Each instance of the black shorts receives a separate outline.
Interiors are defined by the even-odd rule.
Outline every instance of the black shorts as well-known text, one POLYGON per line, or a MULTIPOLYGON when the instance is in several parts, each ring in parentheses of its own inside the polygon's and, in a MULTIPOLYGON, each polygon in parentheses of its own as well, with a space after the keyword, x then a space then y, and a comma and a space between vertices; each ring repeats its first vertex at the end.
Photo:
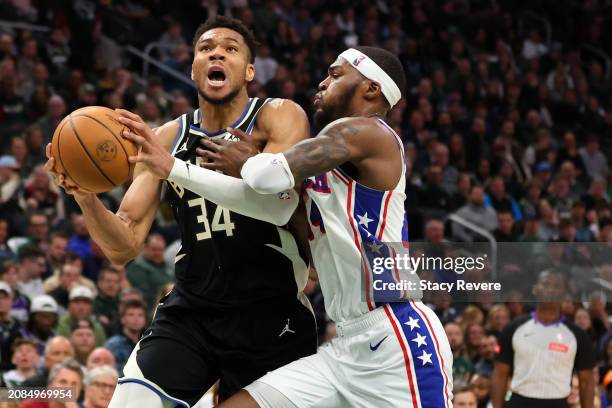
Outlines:
POLYGON ((515 393, 513 393, 509 401, 504 404, 504 408, 567 408, 568 406, 566 399, 538 399, 525 397, 515 393))
POLYGON ((313 313, 296 298, 271 300, 228 311, 196 309, 190 307, 174 289, 159 305, 151 325, 143 334, 136 356, 136 362, 145 379, 157 385, 171 397, 185 401, 191 406, 196 403, 216 381, 220 380, 220 398, 225 399, 268 372, 298 359, 315 353, 317 346, 317 332, 313 313))

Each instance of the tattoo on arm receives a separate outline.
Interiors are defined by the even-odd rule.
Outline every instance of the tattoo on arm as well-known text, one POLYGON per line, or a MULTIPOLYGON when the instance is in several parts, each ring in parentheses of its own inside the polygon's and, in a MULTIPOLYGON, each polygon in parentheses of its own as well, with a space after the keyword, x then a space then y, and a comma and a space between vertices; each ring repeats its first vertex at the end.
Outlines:
POLYGON ((347 141, 347 137, 356 136, 360 131, 360 129, 347 121, 339 123, 327 128, 323 129, 317 137, 300 142, 287 151, 285 155, 296 182, 303 180, 308 177, 321 174, 334 168, 352 159, 352 152, 347 141))

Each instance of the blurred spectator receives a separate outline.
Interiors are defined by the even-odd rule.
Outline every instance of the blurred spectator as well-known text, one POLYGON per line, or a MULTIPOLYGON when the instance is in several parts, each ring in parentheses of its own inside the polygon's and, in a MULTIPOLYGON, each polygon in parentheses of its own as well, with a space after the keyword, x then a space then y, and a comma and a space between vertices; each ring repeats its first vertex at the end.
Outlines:
POLYGON ((98 294, 94 301, 93 308, 94 313, 98 318, 101 324, 104 326, 107 336, 110 336, 117 331, 119 322, 119 293, 121 289, 121 275, 119 270, 113 267, 109 266, 101 269, 97 282, 98 294))
POLYGON ((470 385, 477 398, 477 407, 488 408, 492 408, 490 401, 491 375, 477 371, 475 375, 470 379, 470 385))
POLYGON ((108 339, 105 345, 113 354, 115 358, 119 372, 122 373, 125 365, 136 344, 139 340, 142 333, 146 325, 146 307, 142 302, 136 301, 122 302, 120 312, 122 329, 120 333, 108 339))
POLYGON ((478 408, 477 402, 478 403, 476 395, 472 388, 468 386, 463 386, 455 389, 453 397, 453 408, 478 408))
POLYGON ((46 265, 44 256, 44 252, 36 247, 30 246, 23 246, 19 252, 19 279, 17 285, 19 292, 25 295, 31 300, 44 293, 41 277, 46 265))
POLYGON ((118 380, 118 375, 117 370, 110 366, 99 366, 88 372, 86 377, 83 408, 101 408, 108 407, 118 380))
POLYGON ((48 293, 58 288, 61 283, 61 272, 65 265, 70 265, 78 270, 78 279, 75 280, 79 286, 85 286, 95 292, 96 288, 95 284, 89 279, 83 276, 82 277, 83 261, 75 253, 68 251, 65 255, 64 260, 59 270, 55 271, 53 275, 47 278, 43 283, 44 290, 48 293))
POLYGON ((54 336, 46 345, 44 353, 44 363, 35 376, 29 378, 22 383, 22 386, 27 387, 47 387, 50 370, 57 364, 61 363, 62 361, 69 360, 74 358, 74 349, 68 338, 61 336, 54 336))
POLYGON ((451 203, 449 194, 443 187, 443 172, 441 167, 437 165, 430 165, 427 174, 427 181, 423 186, 419 195, 419 204, 428 209, 436 210, 444 212, 449 209, 451 203))
POLYGON ((498 342, 496 336, 492 335, 488 335, 483 337, 481 341, 479 353, 481 357, 476 363, 474 367, 476 373, 485 375, 486 377, 490 378, 493 372, 494 366, 495 357, 499 350, 498 342))
POLYGON ((81 277, 81 271, 79 267, 73 264, 65 263, 61 269, 59 280, 59 285, 54 289, 48 292, 49 295, 54 298, 60 307, 60 314, 63 314, 68 306, 69 300, 69 295, 72 288, 79 284, 79 280, 81 277))
MULTIPOLYGON (((61 269, 65 262, 68 240, 68 236, 61 232, 52 232, 49 237, 48 241, 47 252, 48 275, 50 275, 50 277, 57 276, 61 273, 61 269)), ((46 281, 44 283, 45 292, 51 290, 46 281)))
POLYGON ((19 172, 19 165, 13 156, 4 155, 0 157, 0 210, 3 216, 12 218, 19 213, 18 200, 18 194, 21 183, 21 178, 19 172))
POLYGON ((166 245, 164 238, 158 234, 150 234, 146 241, 143 253, 126 267, 129 282, 136 288, 140 289, 145 296, 147 305, 152 306, 156 293, 161 286, 171 281, 171 277, 167 272, 168 265, 165 263, 164 256, 166 245))
POLYGON ((72 217, 72 222, 74 229, 74 233, 69 240, 67 249, 72 252, 76 253, 83 261, 92 255, 92 243, 83 216, 79 214, 74 214, 72 217))
POLYGON ((104 347, 96 347, 89 355, 86 365, 87 370, 91 371, 93 369, 100 366, 106 365, 111 367, 116 368, 116 362, 114 357, 111 351, 104 347))
POLYGON ((607 179, 609 175, 609 170, 608 161, 605 156, 600 150, 599 138, 595 135, 591 135, 588 140, 586 146, 579 149, 579 154, 586 168, 587 174, 592 179, 598 178, 607 179))
POLYGON ((261 85, 265 85, 270 79, 274 78, 278 64, 276 60, 271 56, 271 52, 269 46, 264 44, 259 47, 254 63, 255 69, 255 78, 261 85))
POLYGON ((0 265, 0 280, 1 280, 8 284, 12 292, 12 296, 13 300, 10 315, 22 324, 27 322, 30 305, 30 301, 28 297, 20 292, 17 288, 19 273, 17 264, 11 261, 6 261, 0 265))
POLYGON ((9 388, 15 388, 20 387, 25 380, 31 378, 37 374, 37 366, 39 358, 36 345, 33 341, 25 339, 17 339, 14 343, 12 347, 13 350, 12 361, 16 368, 5 373, 2 378, 5 385, 9 388))
POLYGON ((87 319, 78 319, 71 322, 70 333, 69 339, 75 350, 75 358, 80 364, 85 365, 90 354, 96 346, 95 340, 94 327, 91 320, 87 319))
MULTIPOLYGON (((70 388, 74 396, 80 395, 83 387, 83 382, 85 374, 83 369, 78 361, 72 360, 66 360, 55 365, 51 370, 49 374, 48 384, 48 388, 70 388)), ((74 408, 76 404, 75 400, 53 402, 43 401, 27 400, 20 403, 20 408, 74 408)))
POLYGON ((502 210, 497 212, 497 228, 492 232, 497 242, 514 242, 518 240, 518 236, 514 227, 515 226, 513 216, 510 210, 502 210))
POLYGON ((47 295, 39 295, 32 300, 29 317, 27 323, 22 331, 22 337, 30 339, 36 342, 39 355, 43 355, 44 351, 49 340, 55 336, 55 330, 58 320, 58 306, 54 299, 47 295))
POLYGON ((160 60, 167 60, 177 47, 182 46, 188 46, 188 45, 183 36, 182 31, 182 27, 179 21, 173 21, 168 24, 166 31, 162 35, 158 41, 159 51, 159 56, 160 60))
POLYGON ((104 330, 102 326, 93 313, 93 306, 94 294, 92 290, 85 286, 74 286, 70 291, 69 296, 68 313, 61 317, 58 323, 56 331, 58 335, 69 337, 77 323, 85 320, 89 322, 95 334, 95 346, 100 346, 104 344, 106 337, 104 330))
POLYGON ((445 330, 453 355, 453 379, 454 385, 456 388, 467 385, 471 376, 474 372, 474 367, 469 358, 465 355, 463 334, 460 326, 452 321, 444 325, 445 330))
POLYGON ((9 285, 5 282, 0 280, 0 371, 4 372, 14 367, 14 363, 12 362, 13 352, 13 345, 17 339, 21 336, 21 323, 11 316, 11 311, 13 299, 13 292, 9 285))
POLYGON ((502 304, 495 304, 489 311, 486 322, 485 328, 488 334, 492 334, 498 338, 502 331, 509 322, 510 318, 509 312, 506 306, 502 304))
MULTIPOLYGON (((467 204, 459 209, 456 213, 458 216, 488 231, 492 231, 497 227, 496 211, 491 207, 484 206, 485 199, 483 187, 479 185, 474 185, 471 190, 469 200, 467 204)), ((455 239, 457 239, 468 242, 473 240, 473 237, 471 233, 463 227, 456 224, 453 224, 453 235, 455 239)))
POLYGON ((66 106, 64 100, 61 96, 56 94, 51 96, 48 101, 47 109, 47 113, 38 120, 35 125, 42 129, 44 137, 44 144, 49 143, 57 126, 66 114, 66 106))

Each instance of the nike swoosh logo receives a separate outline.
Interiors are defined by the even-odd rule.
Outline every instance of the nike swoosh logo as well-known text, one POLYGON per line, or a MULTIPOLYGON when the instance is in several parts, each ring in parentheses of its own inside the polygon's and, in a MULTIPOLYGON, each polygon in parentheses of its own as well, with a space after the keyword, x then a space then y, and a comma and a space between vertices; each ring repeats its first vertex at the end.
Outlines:
POLYGON ((376 351, 380 346, 386 339, 389 336, 386 336, 381 340, 374 346, 370 343, 370 350, 372 351, 376 351))

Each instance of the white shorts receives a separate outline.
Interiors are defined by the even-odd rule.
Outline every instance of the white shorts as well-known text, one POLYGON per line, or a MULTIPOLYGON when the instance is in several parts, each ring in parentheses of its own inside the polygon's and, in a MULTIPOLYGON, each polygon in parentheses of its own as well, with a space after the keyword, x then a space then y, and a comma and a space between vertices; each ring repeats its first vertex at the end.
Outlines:
MULTIPOLYGON (((420 302, 409 303, 398 303, 382 306, 352 321, 337 324, 337 336, 330 343, 320 347, 316 354, 296 361, 271 372, 255 382, 261 382, 280 392, 298 408, 355 407, 373 408, 380 407, 452 408, 452 368, 453 356, 443 327, 435 313, 420 302)), ((269 408, 256 396, 251 394, 263 408, 269 408)))

